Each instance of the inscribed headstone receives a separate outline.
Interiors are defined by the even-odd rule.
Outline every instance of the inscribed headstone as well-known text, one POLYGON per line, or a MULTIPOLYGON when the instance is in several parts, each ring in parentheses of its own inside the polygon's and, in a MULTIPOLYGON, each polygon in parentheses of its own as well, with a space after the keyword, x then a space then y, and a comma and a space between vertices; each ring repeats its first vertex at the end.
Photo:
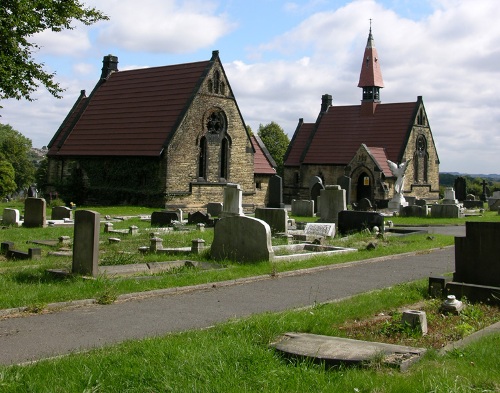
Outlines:
POLYGON ((269 198, 268 202, 267 207, 272 208, 284 208, 283 197, 283 191, 282 178, 277 175, 272 175, 269 180, 268 192, 269 198))
POLYGON ((338 229, 342 234, 346 234, 352 232, 358 232, 368 228, 371 231, 374 226, 377 226, 383 233, 384 229, 384 217, 382 214, 375 212, 369 212, 355 211, 345 210, 338 213, 338 229))
POLYGON ((342 175, 337 179, 337 183, 342 189, 346 191, 346 204, 348 205, 351 203, 350 198, 351 183, 351 179, 350 177, 346 175, 342 175))
POLYGON ((223 208, 223 204, 220 202, 209 202, 207 205, 207 213, 211 216, 219 217, 222 212, 223 208))
POLYGON ((312 200, 297 200, 293 199, 291 203, 291 212, 292 216, 309 217, 313 217, 314 215, 314 201, 312 200))
POLYGON ((271 229, 272 233, 287 233, 288 225, 288 214, 286 209, 282 208, 255 208, 255 218, 265 221, 269 225, 271 229))
POLYGON ((173 221, 179 221, 179 216, 177 211, 155 211, 157 212, 152 212, 151 217, 151 226, 156 227, 161 227, 173 225, 172 224, 173 221))
POLYGON ((2 220, 2 224, 6 226, 11 225, 15 226, 19 225, 20 218, 20 214, 18 209, 9 208, 5 208, 3 212, 2 220))
POLYGON ((41 198, 34 198, 28 197, 25 201, 25 208, 24 221, 23 226, 28 227, 47 227, 46 218, 46 203, 45 199, 41 198))
POLYGON ((347 209, 346 202, 345 194, 345 190, 341 189, 339 185, 330 185, 321 191, 320 218, 320 222, 329 222, 338 223, 338 215, 340 211, 347 209))
POLYGON ((335 224, 333 223, 307 223, 303 233, 306 235, 317 235, 325 237, 334 237, 335 235, 335 224))
POLYGON ((223 210, 221 214, 222 217, 226 217, 238 215, 244 215, 242 205, 242 190, 239 184, 228 183, 224 189, 223 210))
POLYGON ((73 211, 73 210, 65 206, 57 206, 52 208, 52 212, 51 217, 52 220, 57 220, 72 219, 73 211))

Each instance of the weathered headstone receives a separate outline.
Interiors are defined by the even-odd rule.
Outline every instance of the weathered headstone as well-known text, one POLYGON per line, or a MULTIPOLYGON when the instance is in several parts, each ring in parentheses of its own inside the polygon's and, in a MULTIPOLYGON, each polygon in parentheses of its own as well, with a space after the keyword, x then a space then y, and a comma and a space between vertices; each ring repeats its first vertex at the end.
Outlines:
POLYGON ((335 224, 333 223, 307 223, 303 233, 306 235, 315 235, 325 237, 334 237, 335 235, 335 224))
POLYGON ((346 234, 352 232, 358 232, 367 229, 371 231, 372 228, 376 226, 380 229, 380 231, 384 232, 384 217, 381 213, 373 212, 351 211, 345 210, 340 212, 339 211, 338 220, 338 229, 342 234, 346 234))
POLYGON ((172 225, 173 220, 174 221, 179 221, 178 211, 155 211, 157 212, 152 212, 151 217, 151 226, 156 227, 163 227, 172 225))
POLYGON ((310 199, 314 201, 314 212, 317 213, 319 208, 318 203, 318 199, 320 195, 321 189, 322 191, 325 187, 324 186, 321 178, 317 176, 316 176, 311 179, 310 184, 310 199))
POLYGON ((5 208, 3 212, 2 220, 2 224, 6 226, 12 225, 13 226, 18 226, 20 221, 20 214, 18 209, 9 208, 5 208))
POLYGON ((199 211, 192 213, 188 213, 188 224, 200 224, 198 223, 209 224, 211 221, 210 214, 199 211))
POLYGON ((283 197, 283 191, 282 178, 277 175, 272 175, 269 180, 268 192, 269 198, 267 206, 269 208, 284 208, 283 197))
POLYGON ((458 201, 455 196, 455 192, 453 188, 451 187, 447 187, 444 192, 444 198, 442 202, 442 204, 458 204, 458 201))
POLYGON ((272 233, 287 233, 288 225, 288 214, 286 209, 282 208, 255 208, 255 218, 265 221, 269 225, 271 229, 272 233))
POLYGON ((346 191, 346 204, 348 205, 351 203, 350 198, 351 183, 351 179, 350 177, 346 175, 342 175, 337 179, 337 183, 341 188, 342 189, 346 191))
POLYGON ((363 211, 369 211, 373 210, 373 207, 371 201, 367 198, 363 198, 359 200, 357 204, 356 210, 363 211))
POLYGON ((73 255, 72 272, 76 274, 88 275, 93 276, 97 276, 98 270, 99 238, 100 214, 96 212, 88 210, 77 210, 75 213, 74 238, 73 243, 73 255))
POLYGON ((65 206, 57 206, 52 208, 52 212, 51 217, 52 220, 57 220, 72 219, 73 217, 73 210, 65 206))
POLYGON ((312 200, 297 200, 293 199, 291 203, 291 212, 292 216, 307 217, 313 217, 314 215, 314 201, 312 200))
POLYGON ((402 207, 400 212, 402 217, 426 217, 427 215, 427 207, 424 206, 424 207, 416 205, 411 205, 403 207, 402 207))
POLYGON ((340 211, 347 209, 346 203, 345 190, 343 190, 337 185, 329 185, 321 192, 320 219, 317 221, 324 222, 329 222, 338 223, 338 215, 340 211))
POLYGON ((466 189, 466 179, 460 176, 455 179, 454 184, 455 193, 456 195, 456 199, 461 202, 465 201, 467 196, 466 189))
POLYGON ((240 216, 244 215, 242 205, 242 190, 239 184, 228 183, 224 189, 224 193, 223 210, 221 213, 221 217, 240 216))
POLYGON ((492 197, 488 198, 487 203, 488 201, 488 206, 491 211, 495 211, 499 209, 500 207, 500 191, 494 191, 492 197))
POLYGON ((207 204, 207 213, 211 216, 215 217, 219 217, 221 215, 223 208, 223 204, 219 202, 211 202, 207 204))
POLYGON ((252 262, 273 260, 274 256, 271 240, 271 230, 268 224, 261 220, 255 218, 243 216, 232 216, 223 218, 216 223, 214 230, 214 239, 211 248, 211 256, 216 260, 222 260, 227 259, 242 262, 252 262))
POLYGON ((431 207, 431 217, 436 218, 459 218, 462 212, 459 205, 455 204, 432 204, 431 207))
POLYGON ((23 226, 28 227, 47 227, 46 218, 46 203, 45 199, 41 198, 28 197, 25 201, 25 208, 24 221, 23 226))

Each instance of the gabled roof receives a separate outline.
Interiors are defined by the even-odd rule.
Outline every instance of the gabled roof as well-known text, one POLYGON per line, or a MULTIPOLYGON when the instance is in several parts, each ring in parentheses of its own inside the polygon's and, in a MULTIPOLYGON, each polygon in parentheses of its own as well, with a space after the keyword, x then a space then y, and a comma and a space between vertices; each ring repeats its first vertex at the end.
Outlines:
POLYGON ((373 115, 363 115, 361 111, 361 105, 351 106, 332 106, 321 117, 315 131, 311 136, 307 150, 303 155, 302 164, 323 164, 346 165, 352 158, 361 144, 384 148, 388 159, 398 163, 401 159, 420 103, 420 101, 407 103, 377 104, 373 115))
POLYGON ((284 166, 300 166, 301 162, 301 156, 305 151, 307 144, 314 129, 315 123, 304 123, 302 118, 301 120, 300 118, 299 123, 290 143, 284 158, 284 166))
POLYGON ((267 174, 272 175, 276 174, 276 169, 275 171, 276 163, 270 155, 267 149, 258 135, 251 135, 251 141, 255 149, 254 160, 254 174, 267 174))
POLYGON ((113 72, 105 79, 100 80, 89 97, 85 99, 81 97, 61 126, 49 145, 48 156, 152 156, 159 156, 179 124, 199 87, 219 53, 214 53, 211 60, 177 65, 113 72))
POLYGON ((376 164, 383 174, 387 177, 392 177, 393 175, 387 162, 388 159, 384 148, 376 147, 366 147, 367 152, 368 152, 373 159, 376 164))

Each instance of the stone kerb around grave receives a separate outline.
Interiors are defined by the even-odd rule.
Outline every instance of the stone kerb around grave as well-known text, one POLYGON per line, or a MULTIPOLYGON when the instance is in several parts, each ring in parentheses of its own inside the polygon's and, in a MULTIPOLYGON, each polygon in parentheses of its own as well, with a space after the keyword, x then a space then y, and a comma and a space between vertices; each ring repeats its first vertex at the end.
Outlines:
POLYGON ((216 260, 223 260, 227 259, 239 262, 251 262, 266 261, 274 259, 274 252, 272 248, 270 226, 265 222, 259 219, 245 216, 233 216, 220 219, 215 226, 214 231, 214 239, 211 248, 211 256, 216 260))

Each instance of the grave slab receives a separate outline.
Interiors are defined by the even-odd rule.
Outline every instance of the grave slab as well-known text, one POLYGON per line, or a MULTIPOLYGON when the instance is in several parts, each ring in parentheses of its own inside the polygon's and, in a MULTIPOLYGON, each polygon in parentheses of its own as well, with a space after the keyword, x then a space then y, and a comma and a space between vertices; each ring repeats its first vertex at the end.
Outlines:
POLYGON ((397 367, 402 371, 406 370, 409 366, 420 359, 422 355, 426 352, 426 348, 417 348, 406 346, 397 345, 335 337, 305 333, 286 333, 275 343, 270 345, 277 350, 291 356, 311 358, 315 361, 324 363, 330 366, 339 365, 358 365, 368 363, 381 354, 385 355, 384 356, 383 362, 388 365, 397 367))
POLYGON ((303 233, 306 235, 315 235, 325 237, 334 237, 335 235, 335 224, 333 223, 307 223, 303 233))

